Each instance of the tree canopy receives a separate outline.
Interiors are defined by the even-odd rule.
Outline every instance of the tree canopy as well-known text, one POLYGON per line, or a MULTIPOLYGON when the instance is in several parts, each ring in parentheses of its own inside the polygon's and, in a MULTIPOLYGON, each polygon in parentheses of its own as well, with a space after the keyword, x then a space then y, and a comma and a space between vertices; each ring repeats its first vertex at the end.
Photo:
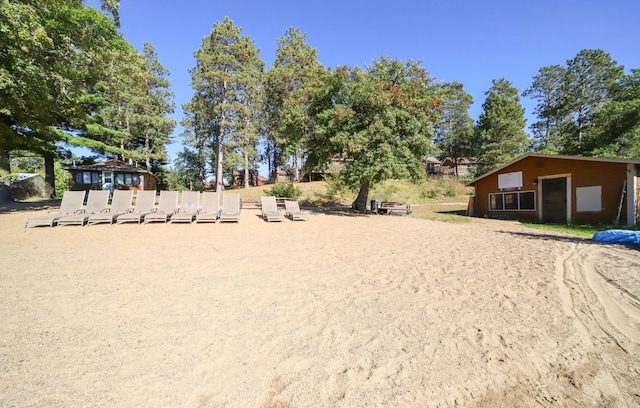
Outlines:
POLYGON ((637 70, 632 69, 629 75, 624 75, 624 67, 619 65, 605 51, 585 49, 579 52, 574 58, 567 60, 565 66, 555 65, 542 67, 533 79, 533 84, 522 94, 538 101, 535 112, 539 120, 532 125, 536 150, 552 153, 599 156, 638 158, 637 135, 640 124, 637 112, 639 97, 637 90, 637 70))
POLYGON ((420 179, 424 174, 424 158, 432 141, 434 123, 438 120, 441 101, 430 76, 416 61, 404 62, 381 56, 365 69, 341 67, 323 78, 323 86, 315 93, 311 110, 314 117, 315 129, 306 142, 309 147, 308 168, 321 168, 332 160, 341 160, 345 166, 339 175, 347 185, 358 190, 359 194, 353 205, 354 209, 364 212, 370 187, 374 184, 390 178, 407 178, 420 179))
POLYGON ((517 89, 513 87, 510 81, 503 78, 492 81, 492 85, 485 93, 487 97, 482 105, 483 109, 476 125, 476 143, 478 147, 477 151, 484 170, 490 170, 503 164, 522 154, 529 147, 529 139, 524 130, 526 122, 524 115, 524 109, 521 105, 517 89))
MULTIPOLYGON (((126 146, 125 141, 130 140, 132 128, 117 121, 127 116, 121 111, 132 102, 132 95, 125 90, 133 87, 145 93, 143 77, 149 78, 143 59, 117 31, 119 2, 115 0, 102 0, 102 7, 111 14, 106 14, 77 0, 32 0, 17 2, 0 0, 0 117, 0 167, 8 171, 10 152, 14 150, 24 150, 45 156, 46 180, 53 186, 53 161, 62 144, 82 146, 102 154, 140 159, 150 158, 155 154, 126 146), (120 109, 120 116, 113 113, 120 109)), ((170 125, 158 130, 164 137, 159 143, 166 141, 173 128, 170 122, 165 122, 170 125)), ((164 116, 172 111, 165 109, 155 113, 164 116)))

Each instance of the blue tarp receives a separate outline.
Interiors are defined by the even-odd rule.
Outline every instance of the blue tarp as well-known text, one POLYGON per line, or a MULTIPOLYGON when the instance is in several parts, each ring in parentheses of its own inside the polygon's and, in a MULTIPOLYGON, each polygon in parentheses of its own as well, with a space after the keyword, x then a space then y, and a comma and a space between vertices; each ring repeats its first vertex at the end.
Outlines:
POLYGON ((593 236, 592 240, 597 241, 606 242, 625 243, 629 243, 636 244, 640 245, 640 231, 624 230, 619 230, 607 230, 598 232, 593 236))

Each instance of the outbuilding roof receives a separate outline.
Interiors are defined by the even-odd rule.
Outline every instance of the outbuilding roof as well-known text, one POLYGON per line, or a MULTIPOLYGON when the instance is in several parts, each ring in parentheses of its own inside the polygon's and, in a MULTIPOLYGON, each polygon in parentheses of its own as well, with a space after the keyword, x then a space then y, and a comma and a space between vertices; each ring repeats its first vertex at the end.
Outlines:
POLYGON ((530 157, 551 159, 572 160, 596 162, 609 163, 629 164, 640 165, 640 160, 605 158, 578 156, 556 155, 528 153, 508 163, 480 176, 465 184, 469 187, 482 179, 498 172, 505 168, 530 157))

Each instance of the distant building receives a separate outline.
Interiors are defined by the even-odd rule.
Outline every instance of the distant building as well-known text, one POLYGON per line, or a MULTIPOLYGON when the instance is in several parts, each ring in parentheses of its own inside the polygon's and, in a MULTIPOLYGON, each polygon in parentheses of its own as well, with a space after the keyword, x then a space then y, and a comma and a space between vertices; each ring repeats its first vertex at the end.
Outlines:
POLYGON ((436 158, 432 156, 431 156, 426 159, 425 172, 429 175, 433 175, 440 174, 441 170, 442 162, 436 158))
MULTIPOLYGON (((267 179, 264 177, 259 175, 258 170, 250 169, 249 172, 249 186, 261 186, 267 183, 267 179)), ((244 179, 245 173, 244 169, 233 169, 233 187, 242 187, 246 184, 244 179)))
POLYGON ((442 174, 452 175, 454 176, 463 177, 473 175, 478 165, 478 160, 474 158, 469 158, 465 157, 455 158, 447 157, 442 161, 441 166, 441 170, 442 174))
POLYGON ((158 180, 156 176, 145 170, 137 168, 119 160, 110 160, 103 162, 89 165, 69 166, 65 168, 69 173, 69 190, 88 190, 92 189, 97 190, 103 189, 134 190, 157 190, 158 184, 158 180))

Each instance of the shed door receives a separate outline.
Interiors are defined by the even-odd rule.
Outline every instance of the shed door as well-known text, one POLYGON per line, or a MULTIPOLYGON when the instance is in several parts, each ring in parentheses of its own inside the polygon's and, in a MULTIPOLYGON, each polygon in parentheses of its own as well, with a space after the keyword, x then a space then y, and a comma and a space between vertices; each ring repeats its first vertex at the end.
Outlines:
POLYGON ((560 178, 542 179, 542 203, 543 223, 549 223, 563 224, 567 223, 567 180, 564 176, 560 178))

